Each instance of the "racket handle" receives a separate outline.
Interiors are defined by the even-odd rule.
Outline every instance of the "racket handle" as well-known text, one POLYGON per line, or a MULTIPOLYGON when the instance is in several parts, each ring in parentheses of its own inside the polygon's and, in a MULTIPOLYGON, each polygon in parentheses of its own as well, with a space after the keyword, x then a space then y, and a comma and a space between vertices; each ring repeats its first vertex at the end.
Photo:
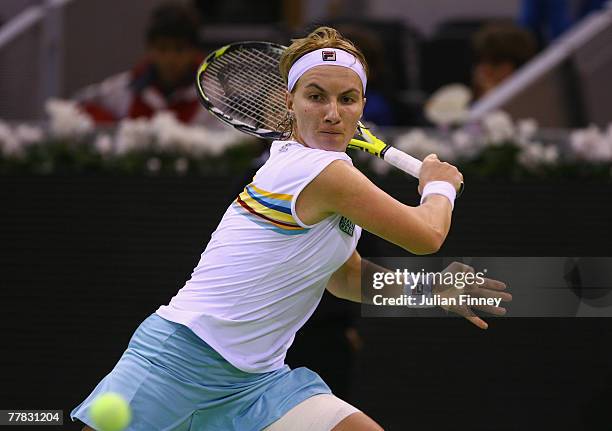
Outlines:
POLYGON ((395 167, 405 172, 418 179, 419 178, 422 162, 415 158, 393 147, 389 147, 384 154, 384 160, 395 167))
MULTIPOLYGON (((415 158, 393 147, 388 147, 384 155, 384 160, 395 167, 405 172, 418 179, 419 178, 422 162, 415 158)), ((457 192, 457 197, 462 195, 464 188, 464 184, 462 181, 457 192)))

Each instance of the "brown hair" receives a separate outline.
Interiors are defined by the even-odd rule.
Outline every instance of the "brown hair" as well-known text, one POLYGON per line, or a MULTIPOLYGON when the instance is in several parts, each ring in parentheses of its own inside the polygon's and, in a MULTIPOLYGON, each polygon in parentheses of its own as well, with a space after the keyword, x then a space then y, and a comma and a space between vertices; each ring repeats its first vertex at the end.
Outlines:
POLYGON ((286 83, 288 79, 288 74, 291 67, 300 57, 312 51, 323 48, 336 48, 348 52, 357 58, 363 66, 367 76, 369 72, 365 57, 361 51, 349 40, 345 38, 334 28, 321 26, 316 29, 304 38, 292 39, 292 43, 283 53, 280 60, 280 73, 286 83))
MULTIPOLYGON (((364 54, 349 40, 343 37, 336 29, 329 27, 322 26, 317 28, 304 38, 292 39, 292 44, 281 54, 279 69, 284 82, 287 83, 289 71, 292 65, 302 56, 312 51, 323 48, 336 48, 348 52, 357 58, 363 66, 367 77, 369 73, 368 66, 364 54)), ((287 113, 286 118, 279 124, 279 130, 283 131, 283 136, 287 138, 290 136, 293 130, 293 118, 287 113)))
POLYGON ((476 59, 479 62, 497 64, 505 62, 509 62, 516 68, 518 68, 528 61, 536 54, 537 48, 535 38, 528 31, 509 23, 493 23, 485 26, 476 33, 473 40, 473 46, 476 59))

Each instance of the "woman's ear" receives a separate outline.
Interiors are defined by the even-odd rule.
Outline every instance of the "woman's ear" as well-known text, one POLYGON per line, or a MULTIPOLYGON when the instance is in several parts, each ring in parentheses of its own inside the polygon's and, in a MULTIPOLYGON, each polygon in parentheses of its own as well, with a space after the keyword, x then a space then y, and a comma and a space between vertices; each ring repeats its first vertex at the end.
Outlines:
POLYGON ((293 95, 291 92, 287 91, 286 94, 286 106, 288 111, 291 112, 293 111, 293 95))
POLYGON ((360 122, 363 118, 363 116, 366 104, 367 99, 364 96, 363 101, 363 105, 361 113, 359 120, 360 122))

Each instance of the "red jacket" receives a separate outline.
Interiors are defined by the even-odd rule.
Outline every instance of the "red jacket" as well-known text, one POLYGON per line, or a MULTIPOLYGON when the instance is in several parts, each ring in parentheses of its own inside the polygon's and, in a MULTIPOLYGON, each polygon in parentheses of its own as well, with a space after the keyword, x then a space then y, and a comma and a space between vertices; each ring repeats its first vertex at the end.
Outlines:
POLYGON ((195 76, 198 64, 194 64, 193 73, 185 77, 184 81, 174 89, 164 92, 159 83, 155 66, 148 61, 143 61, 132 70, 112 76, 99 83, 87 87, 78 93, 75 98, 83 109, 99 124, 105 124, 114 123, 125 118, 151 118, 156 112, 164 110, 173 112, 179 121, 191 124, 208 124, 212 117, 200 104, 195 85, 195 76))

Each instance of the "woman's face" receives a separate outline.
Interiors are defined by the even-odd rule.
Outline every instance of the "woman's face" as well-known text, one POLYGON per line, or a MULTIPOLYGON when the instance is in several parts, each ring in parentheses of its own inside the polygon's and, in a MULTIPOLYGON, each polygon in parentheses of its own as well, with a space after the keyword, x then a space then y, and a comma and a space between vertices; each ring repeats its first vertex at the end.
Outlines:
POLYGON ((345 151, 348 144, 355 132, 357 123, 361 117, 365 103, 365 99, 362 94, 362 82, 354 71, 345 67, 333 66, 317 66, 304 73, 297 82, 293 93, 287 93, 287 106, 289 110, 294 112, 294 125, 293 138, 299 142, 309 147, 334 151, 345 151))

